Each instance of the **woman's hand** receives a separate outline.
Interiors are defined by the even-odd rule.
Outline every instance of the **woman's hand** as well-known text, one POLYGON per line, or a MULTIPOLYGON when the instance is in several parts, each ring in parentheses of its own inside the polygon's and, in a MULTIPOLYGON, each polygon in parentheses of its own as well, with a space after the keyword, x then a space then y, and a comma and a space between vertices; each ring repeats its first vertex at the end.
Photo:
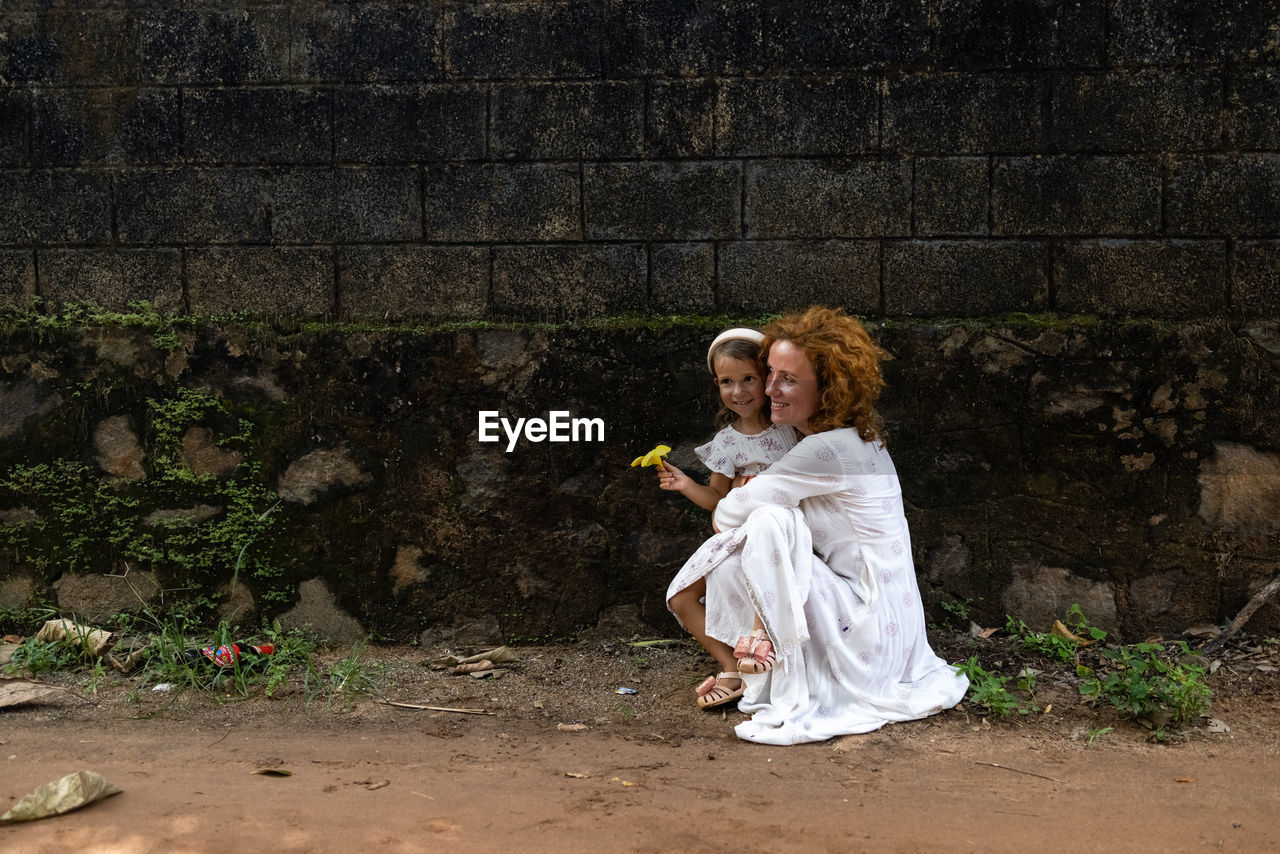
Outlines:
POLYGON ((688 488, 694 482, 679 469, 665 460, 660 460, 659 485, 661 489, 672 491, 682 491, 688 488))

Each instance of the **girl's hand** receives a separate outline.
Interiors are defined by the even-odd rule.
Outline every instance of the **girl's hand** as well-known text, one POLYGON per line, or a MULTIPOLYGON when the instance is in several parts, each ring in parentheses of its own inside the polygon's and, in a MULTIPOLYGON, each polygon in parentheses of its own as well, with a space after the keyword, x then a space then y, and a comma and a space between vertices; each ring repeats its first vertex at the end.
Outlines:
POLYGON ((738 474, 739 475, 735 475, 731 483, 730 489, 735 489, 742 486, 746 482, 746 478, 742 475, 738 474))
POLYGON ((669 463, 665 459, 660 462, 659 485, 661 489, 672 491, 681 491, 691 484, 691 480, 681 470, 669 463))

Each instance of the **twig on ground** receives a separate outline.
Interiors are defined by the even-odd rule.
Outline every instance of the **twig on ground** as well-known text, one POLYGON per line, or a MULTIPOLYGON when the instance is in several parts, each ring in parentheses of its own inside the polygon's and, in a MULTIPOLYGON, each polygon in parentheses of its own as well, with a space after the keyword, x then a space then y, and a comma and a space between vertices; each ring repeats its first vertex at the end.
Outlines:
POLYGON ((979 761, 974 764, 984 765, 1013 772, 1043 779, 1058 783, 1065 783, 1062 780, 1037 773, 1001 765, 997 763, 979 761))
POLYGON ((375 702, 396 707, 413 709, 418 710, 427 710, 456 713, 486 715, 496 715, 496 713, 482 709, 457 708, 443 707, 406 703, 387 700, 375 700, 375 702))
POLYGON ((1202 654, 1211 652, 1219 648, 1231 637, 1239 631, 1258 609, 1280 590, 1280 575, 1276 575, 1271 581, 1255 594, 1230 623, 1222 633, 1201 648, 1202 654))

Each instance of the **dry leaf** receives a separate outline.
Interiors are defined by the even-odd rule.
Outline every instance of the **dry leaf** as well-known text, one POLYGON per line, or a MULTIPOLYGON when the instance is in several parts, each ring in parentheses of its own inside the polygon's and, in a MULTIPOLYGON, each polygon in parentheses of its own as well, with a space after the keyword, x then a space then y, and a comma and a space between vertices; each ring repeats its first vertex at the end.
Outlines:
POLYGON ((0 708, 23 703, 64 690, 56 686, 21 678, 5 678, 0 680, 0 708))
POLYGON ((371 783, 365 787, 367 790, 372 791, 380 789, 390 785, 390 780, 382 780, 380 781, 371 783))
POLYGON ((567 732, 577 732, 584 731, 588 729, 587 725, 580 723, 568 723, 570 724, 560 723, 556 725, 558 731, 567 732))
POLYGON ((982 639, 987 639, 1000 630, 999 627, 992 627, 988 628, 985 628, 980 631, 977 636, 982 639))
POLYGON ((255 775, 259 775, 275 777, 288 777, 292 776, 292 772, 284 769, 269 768, 257 769, 251 773, 255 775))
POLYGON ((565 776, 571 778, 582 779, 589 778, 591 775, 587 773, 567 772, 566 771, 565 776))
POLYGON ((1180 783, 1194 783, 1196 782, 1195 778, 1189 777, 1183 778, 1177 778, 1175 782, 1180 783))
POLYGON ((1078 646, 1088 646, 1094 642, 1084 638, 1074 633, 1063 623, 1059 620, 1054 620, 1051 630, 1051 634, 1066 639, 1074 641, 1078 646))
POLYGON ((82 770, 41 786, 21 800, 0 818, 0 824, 28 821, 63 814, 89 804, 97 800, 119 793, 121 790, 101 775, 95 772, 82 770))

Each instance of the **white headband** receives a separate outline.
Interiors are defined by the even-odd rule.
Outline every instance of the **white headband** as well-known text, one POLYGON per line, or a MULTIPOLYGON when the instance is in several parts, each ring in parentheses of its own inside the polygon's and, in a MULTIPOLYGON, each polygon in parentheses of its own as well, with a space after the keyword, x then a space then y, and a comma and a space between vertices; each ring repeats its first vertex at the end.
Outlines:
POLYGON ((709 371, 714 375, 715 371, 712 359, 712 355, 718 345, 730 340, 742 340, 749 341, 757 345, 761 344, 765 338, 764 334, 756 330, 747 328, 732 328, 720 333, 713 341, 707 351, 707 363, 709 371))

